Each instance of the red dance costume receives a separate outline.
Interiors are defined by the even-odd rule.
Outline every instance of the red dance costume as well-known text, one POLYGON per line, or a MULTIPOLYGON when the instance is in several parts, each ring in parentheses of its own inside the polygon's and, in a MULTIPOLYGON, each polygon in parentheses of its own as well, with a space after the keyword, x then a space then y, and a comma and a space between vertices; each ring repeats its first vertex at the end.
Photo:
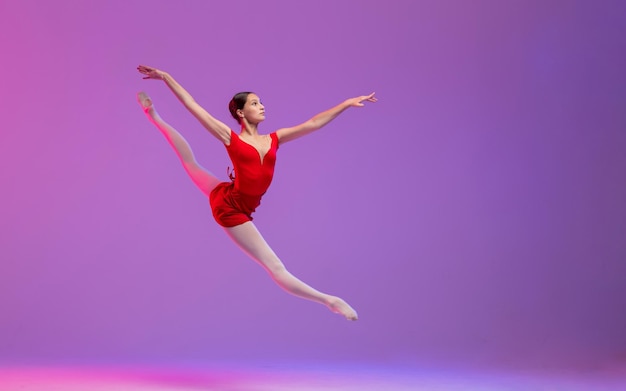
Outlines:
POLYGON ((231 144, 225 147, 233 164, 236 175, 233 181, 220 183, 212 191, 209 198, 214 218, 222 227, 231 227, 242 224, 253 219, 251 215, 260 204, 261 198, 267 190, 273 178, 278 140, 276 133, 270 133, 271 143, 270 149, 262 159, 256 148, 240 139, 238 135, 231 130, 231 144))

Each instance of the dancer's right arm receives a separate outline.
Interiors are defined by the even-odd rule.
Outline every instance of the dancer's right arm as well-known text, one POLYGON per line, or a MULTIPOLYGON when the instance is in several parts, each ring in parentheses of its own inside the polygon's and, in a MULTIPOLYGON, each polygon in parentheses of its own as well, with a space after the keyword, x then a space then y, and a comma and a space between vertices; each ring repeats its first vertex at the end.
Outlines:
POLYGON ((198 120, 208 131, 225 144, 229 146, 231 137, 231 131, 228 126, 211 115, 195 101, 195 99, 170 75, 166 72, 150 67, 141 65, 137 68, 140 73, 145 75, 144 79, 152 79, 163 80, 170 89, 183 104, 198 120))

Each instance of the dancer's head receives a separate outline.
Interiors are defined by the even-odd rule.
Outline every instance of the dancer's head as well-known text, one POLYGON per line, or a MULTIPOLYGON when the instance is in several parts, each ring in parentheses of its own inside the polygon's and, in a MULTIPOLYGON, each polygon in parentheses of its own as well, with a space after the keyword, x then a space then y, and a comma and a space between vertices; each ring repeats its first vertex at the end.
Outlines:
POLYGON ((256 124, 260 122, 264 119, 264 107, 261 102, 259 97, 255 94, 251 92, 242 92, 235 94, 229 103, 229 110, 234 119, 238 121, 240 125, 244 117, 250 122, 256 124))

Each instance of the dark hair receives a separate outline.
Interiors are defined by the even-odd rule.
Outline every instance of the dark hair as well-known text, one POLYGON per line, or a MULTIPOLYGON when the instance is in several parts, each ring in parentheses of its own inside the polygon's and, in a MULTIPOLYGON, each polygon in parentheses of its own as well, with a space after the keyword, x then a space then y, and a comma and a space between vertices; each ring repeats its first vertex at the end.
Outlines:
POLYGON ((241 124, 241 118, 237 114, 237 110, 241 110, 244 106, 247 101, 248 95, 253 92, 240 92, 235 94, 229 103, 229 110, 232 116, 237 122, 241 124))

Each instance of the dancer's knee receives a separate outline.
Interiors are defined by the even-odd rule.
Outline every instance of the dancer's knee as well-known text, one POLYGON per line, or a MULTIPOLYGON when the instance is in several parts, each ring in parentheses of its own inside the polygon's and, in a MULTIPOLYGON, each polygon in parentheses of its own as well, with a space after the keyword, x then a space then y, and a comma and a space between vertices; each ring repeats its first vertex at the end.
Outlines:
POLYGON ((284 265, 278 258, 274 258, 274 259, 267 260, 263 262, 267 270, 272 276, 277 277, 278 277, 286 273, 287 273, 287 271, 284 265))
POLYGON ((181 157, 181 160, 184 168, 187 173, 190 177, 195 178, 200 176, 204 173, 197 162, 193 157, 181 157))

